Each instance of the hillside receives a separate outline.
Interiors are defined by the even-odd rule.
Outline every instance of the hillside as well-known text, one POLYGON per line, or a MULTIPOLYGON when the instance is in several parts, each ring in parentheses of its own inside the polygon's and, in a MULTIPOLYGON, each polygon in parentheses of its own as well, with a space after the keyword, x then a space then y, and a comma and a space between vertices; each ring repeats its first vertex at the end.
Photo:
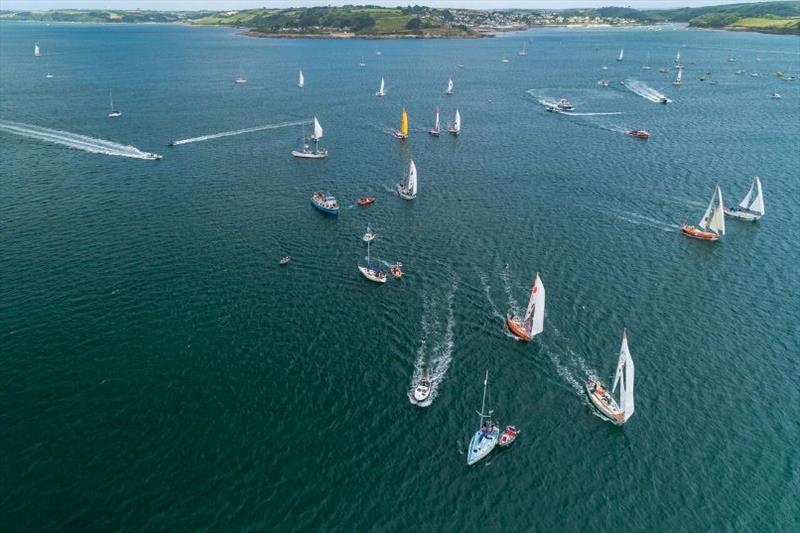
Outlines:
POLYGON ((0 20, 12 20, 50 22, 106 23, 160 23, 183 22, 209 15, 212 12, 181 12, 138 10, 87 10, 59 9, 58 10, 36 11, 0 11, 0 20))

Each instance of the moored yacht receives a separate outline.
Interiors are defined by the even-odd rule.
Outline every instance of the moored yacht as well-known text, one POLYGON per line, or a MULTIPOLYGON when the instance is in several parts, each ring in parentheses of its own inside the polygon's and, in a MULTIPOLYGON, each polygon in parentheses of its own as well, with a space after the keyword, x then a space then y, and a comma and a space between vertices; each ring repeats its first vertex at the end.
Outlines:
POLYGON ((497 444, 499 439, 500 431, 499 427, 491 420, 492 410, 485 414, 486 400, 486 396, 488 384, 488 370, 484 382, 482 406, 479 415, 479 427, 471 439, 469 445, 467 452, 467 464, 472 465, 484 458, 492 451, 497 444))

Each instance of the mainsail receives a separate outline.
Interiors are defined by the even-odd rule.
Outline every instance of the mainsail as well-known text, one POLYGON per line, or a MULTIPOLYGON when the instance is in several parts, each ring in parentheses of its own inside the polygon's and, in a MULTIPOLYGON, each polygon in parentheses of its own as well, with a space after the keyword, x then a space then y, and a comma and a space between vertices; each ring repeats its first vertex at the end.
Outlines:
POLYGON ((302 70, 299 70, 298 85, 298 87, 303 88, 304 86, 304 76, 302 70))
POLYGON ((765 211, 762 186, 759 177, 755 176, 748 192, 744 199, 740 202, 739 207, 760 214, 758 215, 763 215, 765 211))
POLYGON ((413 196, 417 194, 417 170, 414 161, 410 160, 409 166, 409 170, 407 186, 408 193, 413 196))
POLYGON ((627 332, 624 331, 618 364, 612 389, 612 395, 619 385, 620 389, 620 398, 619 405, 624 414, 624 421, 627 421, 634 412, 634 364, 628 348, 627 332))
POLYGON ((453 93, 454 85, 452 77, 449 77, 447 87, 446 94, 451 94, 453 93))
POLYGON ((38 43, 35 43, 34 48, 34 53, 35 57, 39 57, 40 55, 40 49, 38 43))
POLYGON ((401 121, 400 132, 405 136, 407 136, 409 132, 408 120, 408 116, 406 111, 404 108, 402 112, 401 121))
POLYGON ((435 113, 435 124, 434 129, 437 133, 440 129, 440 116, 438 107, 437 106, 435 113))
POLYGON ((453 128, 456 133, 459 133, 461 128, 461 117, 460 112, 456 109, 454 121, 453 128))
POLYGON ((709 229, 721 235, 725 235, 725 227, 721 189, 717 186, 710 202, 698 226, 703 229, 709 229))
POLYGON ((314 129, 313 134, 311 138, 314 140, 318 140, 322 138, 323 136, 323 130, 317 118, 318 117, 314 117, 313 123, 314 125, 314 129))

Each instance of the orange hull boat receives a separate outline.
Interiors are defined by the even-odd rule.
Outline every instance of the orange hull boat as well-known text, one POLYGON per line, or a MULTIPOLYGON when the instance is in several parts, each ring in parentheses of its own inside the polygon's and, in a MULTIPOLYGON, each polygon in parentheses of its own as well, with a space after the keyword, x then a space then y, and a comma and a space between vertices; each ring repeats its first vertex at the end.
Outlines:
POLYGON ((704 240, 713 241, 717 241, 721 238, 718 234, 710 232, 703 231, 698 229, 694 226, 684 226, 680 229, 684 234, 697 239, 704 240))
POLYGON ((509 317, 507 317, 507 326, 510 332, 521 341, 528 342, 532 340, 530 336, 522 323, 518 322, 518 319, 509 317))
POLYGON ((359 198, 356 203, 360 206, 364 206, 373 204, 376 200, 375 197, 367 197, 363 198, 359 198))

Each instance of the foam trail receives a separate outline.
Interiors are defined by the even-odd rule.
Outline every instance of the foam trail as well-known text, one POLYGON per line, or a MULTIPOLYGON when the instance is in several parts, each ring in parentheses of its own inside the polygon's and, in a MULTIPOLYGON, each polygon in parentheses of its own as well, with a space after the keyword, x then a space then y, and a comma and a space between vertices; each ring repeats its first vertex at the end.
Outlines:
POLYGON ((313 122, 309 120, 303 120, 305 121, 286 122, 266 125, 219 133, 206 135, 175 141, 172 144, 176 146, 197 142, 205 141, 219 138, 261 131, 265 130, 282 128, 286 127, 307 125, 313 122))
POLYGON ((662 93, 640 81, 635 79, 626 79, 623 83, 624 86, 636 94, 652 102, 659 103, 666 99, 667 102, 673 102, 662 93))
POLYGON ((135 147, 74 133, 46 128, 22 123, 0 120, 0 131, 48 142, 92 153, 140 159, 152 159, 152 155, 135 147))
POLYGON ((632 212, 623 212, 621 215, 617 214, 618 218, 627 222, 639 225, 645 225, 662 230, 662 231, 673 232, 678 230, 680 226, 675 224, 671 224, 649 217, 632 212))
POLYGON ((485 295, 489 303, 493 313, 501 322, 505 322, 506 318, 498 309, 491 296, 491 288, 489 284, 489 278, 487 274, 480 272, 480 278, 481 284, 485 295))
POLYGON ((564 112, 564 114, 572 116, 605 116, 622 115, 622 112, 596 112, 582 113, 568 112, 564 112))

